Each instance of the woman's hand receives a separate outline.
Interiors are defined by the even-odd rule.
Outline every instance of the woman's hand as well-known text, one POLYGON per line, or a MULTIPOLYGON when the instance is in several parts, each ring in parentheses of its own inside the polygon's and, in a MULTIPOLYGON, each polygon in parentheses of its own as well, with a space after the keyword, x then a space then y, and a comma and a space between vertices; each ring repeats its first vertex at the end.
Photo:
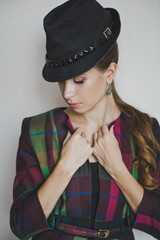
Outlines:
POLYGON ((122 157, 118 142, 114 135, 113 126, 112 126, 109 131, 107 125, 103 125, 98 131, 96 135, 96 133, 94 133, 94 140, 93 153, 97 158, 99 162, 105 169, 109 174, 123 193, 127 201, 135 214, 136 214, 143 197, 144 191, 144 190, 141 186, 136 180, 130 173, 124 163, 122 157))
POLYGON ((82 166, 93 152, 93 149, 88 141, 86 137, 86 135, 82 130, 81 128, 77 128, 75 132, 74 132, 72 136, 69 131, 63 143, 60 160, 63 165, 65 169, 65 170, 73 172, 73 173, 78 170, 79 167, 82 166))
POLYGON ((115 137, 113 127, 114 129, 114 124, 109 130, 107 125, 103 125, 94 135, 93 153, 96 157, 99 162, 111 176, 117 172, 115 171, 120 171, 121 167, 125 168, 124 164, 119 146, 117 139, 115 137))

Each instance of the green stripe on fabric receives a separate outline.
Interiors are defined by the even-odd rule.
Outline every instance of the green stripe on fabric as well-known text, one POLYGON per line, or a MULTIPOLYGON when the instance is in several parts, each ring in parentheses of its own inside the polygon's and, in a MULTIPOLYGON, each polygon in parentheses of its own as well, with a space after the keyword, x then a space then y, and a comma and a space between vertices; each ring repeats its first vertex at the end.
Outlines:
MULTIPOLYGON (((58 161, 60 154, 60 147, 59 145, 58 134, 53 134, 53 152, 54 162, 56 163, 58 161)), ((52 131, 56 133, 57 132, 56 123, 55 125, 53 110, 49 112, 49 114, 52 126, 52 131)))
POLYGON ((132 175, 137 181, 138 177, 138 172, 135 170, 132 171, 132 175))
POLYGON ((42 173, 44 177, 45 180, 49 175, 50 173, 48 168, 44 168, 42 169, 42 173))
POLYGON ((59 209, 61 201, 60 197, 56 204, 55 206, 54 213, 54 214, 59 215, 60 213, 59 214, 59 209))
MULTIPOLYGON (((57 131, 56 125, 54 119, 54 112, 52 109, 49 113, 50 118, 52 126, 52 131, 55 132, 56 134, 53 134, 53 156, 55 164, 56 164, 59 159, 61 151, 60 149, 58 136, 57 131)), ((60 198, 57 203, 55 207, 55 214, 61 214, 61 215, 66 216, 66 203, 65 190, 62 194, 62 196, 63 200, 60 198), (63 202, 63 205, 61 209, 60 208, 60 213, 59 212, 60 204, 62 200, 63 202)))
POLYGON ((44 126, 47 114, 47 111, 46 113, 40 114, 36 116, 32 117, 30 124, 30 134, 32 135, 43 132, 45 131, 45 127, 44 126))
POLYGON ((122 215, 122 218, 126 218, 128 210, 128 204, 129 203, 125 202, 122 215))
POLYGON ((75 236, 73 240, 86 240, 88 238, 78 237, 80 236, 75 236))
POLYGON ((54 210, 54 214, 59 215, 60 215, 66 216, 66 203, 65 190, 62 194, 63 199, 61 198, 60 197, 56 204, 54 210), (59 212, 60 207, 61 203, 61 201, 63 201, 63 205, 61 209, 61 212, 59 212))
POLYGON ((132 152, 133 160, 135 159, 135 146, 133 138, 133 137, 130 133, 130 140, 131 148, 132 152))
POLYGON ((66 198, 67 197, 63 196, 63 200, 61 199, 60 197, 56 204, 54 210, 54 214, 59 215, 66 216, 66 198), (60 208, 61 202, 62 200, 63 202, 63 205, 61 209, 60 208), (60 209, 60 211, 58 210, 60 209))
MULTIPOLYGON (((73 240, 85 240, 89 238, 78 237, 80 236, 75 236, 73 240)), ((118 240, 118 238, 113 238, 115 239, 111 239, 114 240, 118 240)), ((101 239, 102 239, 102 238, 101 237, 101 239)))
POLYGON ((135 144, 133 138, 132 134, 131 136, 130 134, 130 140, 132 155, 133 159, 133 163, 131 164, 133 164, 132 169, 132 175, 137 181, 138 177, 138 173, 136 165, 135 161, 134 163, 135 157, 135 144))
POLYGON ((42 174, 45 180, 47 178, 50 172, 49 172, 47 154, 46 149, 45 136, 44 134, 38 135, 34 135, 35 133, 44 132, 45 130, 45 125, 46 115, 48 114, 43 113, 45 114, 38 115, 38 118, 37 116, 32 118, 30 124, 30 132, 29 132, 31 136, 31 141, 37 157, 38 161, 39 162, 42 173, 42 174))
POLYGON ((45 119, 47 115, 48 112, 45 112, 34 116, 34 117, 31 118, 33 119, 43 119, 44 118, 45 119))
POLYGON ((66 216, 66 197, 65 190, 62 195, 63 197, 63 201, 64 203, 62 208, 61 209, 61 215, 66 216))

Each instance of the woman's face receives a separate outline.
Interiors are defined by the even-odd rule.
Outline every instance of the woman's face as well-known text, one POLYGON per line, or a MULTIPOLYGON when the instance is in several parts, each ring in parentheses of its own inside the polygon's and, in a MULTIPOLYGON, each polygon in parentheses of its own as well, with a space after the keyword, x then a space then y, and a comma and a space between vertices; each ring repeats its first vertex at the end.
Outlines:
POLYGON ((104 96, 106 96, 105 90, 107 85, 106 80, 106 73, 99 72, 96 68, 92 68, 87 72, 72 79, 69 79, 63 82, 59 82, 59 87, 62 95, 64 99, 69 105, 71 109, 75 112, 79 113, 83 113, 88 111, 92 109, 99 101, 101 101, 104 96))

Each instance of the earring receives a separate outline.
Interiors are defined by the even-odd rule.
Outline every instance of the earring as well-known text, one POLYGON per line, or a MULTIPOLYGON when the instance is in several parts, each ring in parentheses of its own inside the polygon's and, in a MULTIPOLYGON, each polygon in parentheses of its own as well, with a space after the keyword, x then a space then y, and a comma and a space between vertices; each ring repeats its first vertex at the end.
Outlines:
POLYGON ((106 93, 107 95, 111 95, 112 91, 112 86, 113 85, 109 84, 106 89, 106 93))

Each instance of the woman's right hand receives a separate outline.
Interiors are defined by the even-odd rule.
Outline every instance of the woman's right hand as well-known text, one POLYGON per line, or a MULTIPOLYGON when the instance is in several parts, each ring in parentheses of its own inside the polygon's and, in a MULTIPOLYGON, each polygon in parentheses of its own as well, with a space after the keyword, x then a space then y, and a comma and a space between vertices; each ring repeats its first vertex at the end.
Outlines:
POLYGON ((70 171, 74 174, 78 169, 81 165, 82 166, 93 152, 93 150, 90 143, 88 141, 86 137, 86 135, 82 130, 81 128, 77 128, 75 132, 74 132, 72 136, 69 130, 68 133, 63 143, 63 145, 59 162, 62 163, 64 170, 70 171))

